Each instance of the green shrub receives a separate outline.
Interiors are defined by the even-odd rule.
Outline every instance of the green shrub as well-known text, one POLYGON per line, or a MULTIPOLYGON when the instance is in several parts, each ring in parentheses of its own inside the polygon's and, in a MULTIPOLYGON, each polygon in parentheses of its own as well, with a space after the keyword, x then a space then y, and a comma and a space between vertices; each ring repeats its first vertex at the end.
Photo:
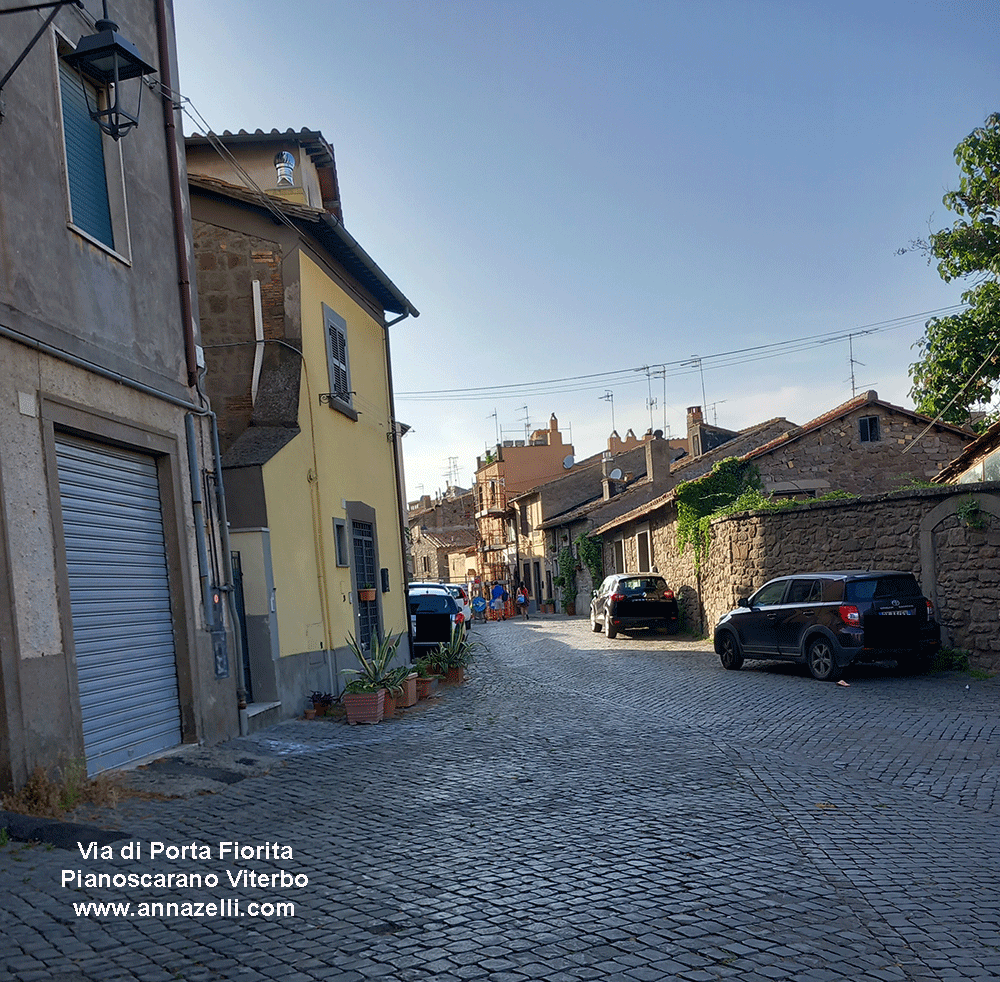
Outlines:
POLYGON ((933 668, 937 671, 968 671, 970 667, 969 652, 961 649, 949 648, 943 648, 938 651, 934 661, 933 668))

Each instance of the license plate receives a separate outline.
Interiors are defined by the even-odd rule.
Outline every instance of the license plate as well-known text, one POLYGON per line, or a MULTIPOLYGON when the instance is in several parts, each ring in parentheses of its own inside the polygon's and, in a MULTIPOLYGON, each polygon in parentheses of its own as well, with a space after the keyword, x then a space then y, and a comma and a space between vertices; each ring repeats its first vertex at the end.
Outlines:
POLYGON ((879 612, 879 616, 913 616, 915 612, 913 609, 905 609, 903 610, 884 610, 879 612))

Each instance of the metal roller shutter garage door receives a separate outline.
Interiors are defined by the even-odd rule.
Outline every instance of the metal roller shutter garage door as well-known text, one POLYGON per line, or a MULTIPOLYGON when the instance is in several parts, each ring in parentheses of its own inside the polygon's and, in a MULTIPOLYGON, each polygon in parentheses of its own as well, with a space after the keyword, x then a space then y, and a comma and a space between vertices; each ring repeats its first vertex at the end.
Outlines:
POLYGON ((175 649, 163 523, 156 463, 151 457, 59 434, 56 439, 58 469, 73 629, 88 774, 93 774, 181 743, 181 733, 175 649))

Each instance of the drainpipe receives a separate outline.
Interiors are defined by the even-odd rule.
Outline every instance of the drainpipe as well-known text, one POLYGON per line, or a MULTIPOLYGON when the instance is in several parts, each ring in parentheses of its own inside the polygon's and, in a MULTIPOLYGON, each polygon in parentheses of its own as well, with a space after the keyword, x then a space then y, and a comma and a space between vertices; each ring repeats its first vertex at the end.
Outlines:
POLYGON ((396 493, 400 539, 400 554, 404 594, 404 618, 411 660, 414 652, 411 622, 408 609, 405 602, 405 591, 407 579, 406 551, 407 531, 407 520, 404 506, 405 490, 402 485, 402 473, 399 443, 400 438, 394 402, 394 388, 392 375, 389 328, 411 315, 419 316, 408 307, 401 315, 389 322, 383 321, 390 418, 394 468, 396 476, 397 489, 396 493))
POLYGON ((209 567, 205 536, 201 473, 197 455, 197 446, 194 416, 191 412, 185 416, 185 423, 191 491, 191 497, 200 576, 203 610, 208 624, 213 606, 211 584, 209 580, 209 567))
POLYGON ((198 355, 195 337, 192 299, 182 192, 181 186, 171 68, 169 37, 165 0, 156 0, 156 11, 161 98, 166 138, 170 190, 173 209, 175 246, 178 269, 178 282, 184 329, 184 342, 188 387, 196 389, 198 382, 198 355))
MULTIPOLYGON (((221 457, 219 453, 217 417, 210 409, 156 388, 137 381, 89 360, 69 353, 10 328, 0 324, 0 336, 105 379, 113 381, 133 390, 186 410, 193 416, 203 417, 209 421, 213 433, 214 468, 218 478, 216 482, 217 493, 220 497, 220 522, 225 514, 225 504, 221 478, 221 457)), ((228 525, 224 523, 221 532, 224 550, 223 567, 227 582, 220 587, 229 599, 236 648, 237 682, 237 693, 245 707, 245 687, 243 675, 243 660, 242 641, 232 585, 232 567, 229 545, 228 525)), ((247 735, 243 730, 245 713, 241 713, 241 735, 247 735)))
MULTIPOLYGON (((173 85, 166 0, 155 0, 160 81, 170 189, 174 224, 175 248, 178 271, 178 285, 183 327, 188 387, 196 390, 203 406, 208 407, 208 401, 200 386, 198 349, 196 343, 188 248, 177 131, 173 98, 173 85)), ((245 736, 248 732, 242 639, 234 589, 231 552, 216 415, 206 407, 198 413, 210 419, 213 450, 217 511, 220 528, 224 582, 219 588, 227 597, 233 634, 240 733, 245 736)))

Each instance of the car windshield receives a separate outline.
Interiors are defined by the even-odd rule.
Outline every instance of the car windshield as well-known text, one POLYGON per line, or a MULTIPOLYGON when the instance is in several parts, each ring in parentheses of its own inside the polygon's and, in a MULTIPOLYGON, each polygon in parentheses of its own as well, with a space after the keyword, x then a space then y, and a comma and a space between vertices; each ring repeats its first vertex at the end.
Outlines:
POLYGON ((667 588, 667 584, 661 577, 630 577, 619 581, 618 590, 625 594, 643 593, 653 591, 664 592, 667 588))
POLYGON ((895 576, 853 581, 847 583, 846 596, 849 602, 866 602, 882 599, 901 599, 909 600, 921 597, 920 588, 912 574, 895 576))
POLYGON ((443 593, 430 593, 408 597, 409 612, 413 614, 422 613, 452 613, 456 608, 454 600, 449 596, 443 593))

